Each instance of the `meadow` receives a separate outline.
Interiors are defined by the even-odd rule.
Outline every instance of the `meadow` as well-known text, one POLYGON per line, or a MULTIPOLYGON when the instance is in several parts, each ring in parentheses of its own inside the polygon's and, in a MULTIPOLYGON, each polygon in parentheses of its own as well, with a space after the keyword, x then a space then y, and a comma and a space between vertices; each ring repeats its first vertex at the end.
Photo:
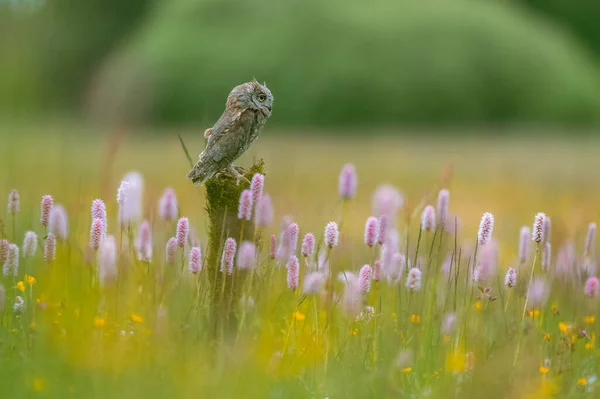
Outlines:
MULTIPOLYGON (((184 178, 189 166, 177 135, 181 135, 194 160, 203 146, 202 136, 194 129, 148 132, 91 129, 55 125, 45 128, 20 127, 0 130, 0 187, 2 194, 0 237, 20 248, 9 247, 1 280, 4 290, 0 335, 0 391, 5 397, 90 398, 163 397, 274 398, 463 398, 480 397, 555 398, 597 397, 600 350, 596 345, 598 294, 594 236, 588 233, 589 225, 600 220, 598 138, 569 140, 551 135, 524 136, 517 131, 508 136, 462 137, 452 135, 381 137, 368 133, 342 138, 300 131, 288 135, 268 130, 236 164, 247 168, 260 159, 265 160, 264 193, 270 195, 275 216, 257 227, 255 256, 231 255, 240 298, 215 308, 211 295, 227 298, 228 292, 215 285, 221 264, 206 264, 210 228, 204 187, 196 188, 184 178), (91 203, 102 198, 106 208, 103 229, 92 230, 91 203), (44 226, 40 201, 44 195, 52 195, 55 210, 61 203, 67 216, 51 211, 44 226), (551 221, 551 228, 536 242, 534 222, 540 211, 551 221), (495 216, 492 235, 482 240, 480 220, 487 211, 495 216), (339 184, 340 174, 345 164, 353 164, 358 183, 339 184), (177 200, 176 213, 159 206, 167 188, 172 188, 177 200), (448 217, 440 221, 438 198, 441 189, 449 190, 448 217), (132 180, 128 199, 117 199, 122 180, 132 180), (302 242, 307 232, 315 235, 315 249, 306 252, 302 242), (384 239, 378 240, 381 213, 389 217, 384 239), (171 254, 165 249, 170 238, 184 241, 171 254), (137 198, 133 215, 124 222, 123 210, 137 198), (274 260, 270 255, 270 235, 275 235, 277 246, 274 260), (14 188, 19 192, 18 212, 9 198, 14 188), (48 248, 48 232, 57 237, 55 252, 48 248), (335 221, 340 237, 324 228, 335 221), (368 217, 375 217, 370 230, 365 232, 368 217), (514 268, 514 278, 506 279, 508 268, 514 268), (188 218, 189 230, 178 220, 188 218), (549 242, 551 257, 543 253, 549 242)), ((240 250, 240 232, 227 232, 240 250)), ((245 228, 254 227, 256 214, 254 210, 245 228)), ((220 252, 227 237, 220 237, 220 252)))

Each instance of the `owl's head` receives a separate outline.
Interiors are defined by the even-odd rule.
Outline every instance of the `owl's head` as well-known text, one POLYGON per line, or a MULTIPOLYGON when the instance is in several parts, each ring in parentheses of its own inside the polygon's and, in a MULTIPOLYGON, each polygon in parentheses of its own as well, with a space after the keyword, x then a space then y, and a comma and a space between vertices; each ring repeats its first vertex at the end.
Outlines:
POLYGON ((269 117, 271 115, 273 100, 273 96, 270 90, 266 86, 266 84, 262 85, 255 80, 254 80, 235 87, 228 96, 227 104, 227 108, 241 110, 250 109, 260 111, 265 117, 269 117))

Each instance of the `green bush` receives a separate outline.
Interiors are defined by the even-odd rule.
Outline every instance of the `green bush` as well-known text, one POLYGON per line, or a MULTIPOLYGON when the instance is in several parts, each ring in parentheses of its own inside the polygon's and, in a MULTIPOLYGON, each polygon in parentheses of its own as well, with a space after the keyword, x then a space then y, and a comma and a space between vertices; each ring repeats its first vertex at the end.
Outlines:
MULTIPOLYGON (((528 14, 504 4, 465 1, 406 3, 396 1, 304 0, 239 2, 230 0, 181 0, 162 5, 116 58, 135 64, 146 86, 152 76, 153 96, 146 114, 155 122, 213 122, 222 112, 226 95, 233 86, 254 77, 267 82, 275 97, 273 124, 291 125, 378 126, 407 123, 524 122, 553 123, 584 123, 598 121, 600 106, 598 74, 593 63, 579 46, 561 32, 528 14)), ((114 83, 123 62, 114 62, 102 71, 96 89, 104 94, 94 107, 117 103, 116 117, 124 118, 130 110, 139 108, 139 95, 122 96, 124 90, 136 91, 142 83, 129 80, 118 89, 114 83), (114 88, 121 101, 110 101, 110 93, 114 88)))

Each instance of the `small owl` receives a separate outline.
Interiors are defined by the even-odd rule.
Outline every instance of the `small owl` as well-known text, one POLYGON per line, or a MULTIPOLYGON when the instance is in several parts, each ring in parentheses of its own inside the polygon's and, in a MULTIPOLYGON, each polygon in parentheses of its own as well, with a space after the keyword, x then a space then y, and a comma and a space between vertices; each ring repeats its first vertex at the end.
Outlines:
POLYGON ((270 117, 273 103, 273 96, 268 88, 254 80, 235 87, 228 96, 224 112, 212 128, 207 129, 204 134, 208 141, 206 148, 199 156, 199 160, 188 174, 187 178, 197 185, 209 179, 221 171, 228 170, 237 178, 237 184, 243 176, 231 164, 245 152, 260 133, 266 121, 270 117))

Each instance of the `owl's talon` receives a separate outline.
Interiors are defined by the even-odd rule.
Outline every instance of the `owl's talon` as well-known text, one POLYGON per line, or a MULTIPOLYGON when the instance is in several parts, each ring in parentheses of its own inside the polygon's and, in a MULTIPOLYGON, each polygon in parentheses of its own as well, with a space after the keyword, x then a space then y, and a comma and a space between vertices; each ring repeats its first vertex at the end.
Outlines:
POLYGON ((251 183, 243 174, 239 173, 233 165, 231 167, 230 165, 230 170, 236 179, 236 185, 239 186, 240 182, 241 178, 250 184, 251 183))

